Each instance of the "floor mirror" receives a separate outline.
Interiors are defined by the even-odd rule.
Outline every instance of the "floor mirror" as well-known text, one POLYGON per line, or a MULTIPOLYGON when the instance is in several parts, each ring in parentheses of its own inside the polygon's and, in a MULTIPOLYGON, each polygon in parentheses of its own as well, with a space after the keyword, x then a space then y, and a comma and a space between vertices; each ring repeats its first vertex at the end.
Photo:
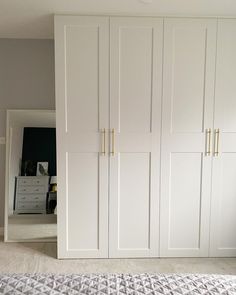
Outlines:
POLYGON ((6 135, 6 167, 5 190, 5 222, 4 233, 5 241, 10 242, 40 242, 52 242, 56 241, 57 235, 57 186, 56 163, 56 127, 55 111, 49 110, 7 110, 6 135))

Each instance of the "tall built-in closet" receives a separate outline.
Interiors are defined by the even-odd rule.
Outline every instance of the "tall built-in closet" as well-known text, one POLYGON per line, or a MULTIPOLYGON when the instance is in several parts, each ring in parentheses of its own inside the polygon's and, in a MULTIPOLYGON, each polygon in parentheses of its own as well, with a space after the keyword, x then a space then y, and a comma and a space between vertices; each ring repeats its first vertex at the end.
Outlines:
POLYGON ((162 55, 163 21, 155 18, 121 18, 95 17, 57 17, 55 26, 56 58, 58 154, 58 192, 59 196, 58 215, 58 235, 59 257, 142 257, 159 255, 159 203, 161 102, 162 80, 162 55))
POLYGON ((236 134, 236 20, 217 19, 169 19, 165 21, 164 34, 163 86, 161 170, 161 197, 160 256, 193 257, 236 256, 236 134))
POLYGON ((224 19, 163 18, 147 17, 115 17, 55 16, 56 97, 58 170, 58 258, 100 257, 179 257, 236 256, 236 89, 236 21, 224 19))

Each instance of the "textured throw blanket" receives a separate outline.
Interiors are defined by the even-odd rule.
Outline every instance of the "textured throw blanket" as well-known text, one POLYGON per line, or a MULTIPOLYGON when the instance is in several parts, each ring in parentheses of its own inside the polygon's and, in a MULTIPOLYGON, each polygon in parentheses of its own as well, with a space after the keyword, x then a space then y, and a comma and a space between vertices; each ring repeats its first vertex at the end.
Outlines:
POLYGON ((67 275, 45 274, 11 274, 13 275, 2 274, 0 277, 0 294, 38 294, 42 295, 47 294, 103 294, 130 294, 134 295, 149 294, 168 294, 172 295, 189 294, 195 294, 214 295, 218 294, 231 295, 236 295, 236 276, 211 275, 175 274, 138 274, 134 275, 128 274, 89 274, 79 275, 75 274, 67 275))

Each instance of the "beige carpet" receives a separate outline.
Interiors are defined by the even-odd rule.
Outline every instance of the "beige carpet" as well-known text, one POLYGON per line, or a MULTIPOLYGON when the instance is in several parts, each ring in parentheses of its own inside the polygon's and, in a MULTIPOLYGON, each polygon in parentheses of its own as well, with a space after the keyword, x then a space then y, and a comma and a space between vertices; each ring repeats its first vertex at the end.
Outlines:
POLYGON ((225 274, 231 274, 236 275, 236 258, 224 258, 212 259, 193 258, 167 259, 89 259, 67 260, 57 260, 56 257, 57 250, 56 243, 5 243, 1 241, 0 244, 0 273, 19 273, 26 272, 30 273, 34 272, 47 273, 137 273, 152 272, 159 273, 192 273, 225 274))
POLYGON ((57 216, 53 214, 44 215, 40 214, 26 214, 24 215, 15 215, 9 216, 8 233, 8 240, 17 241, 26 241, 30 240, 45 241, 56 241, 57 231, 57 216))

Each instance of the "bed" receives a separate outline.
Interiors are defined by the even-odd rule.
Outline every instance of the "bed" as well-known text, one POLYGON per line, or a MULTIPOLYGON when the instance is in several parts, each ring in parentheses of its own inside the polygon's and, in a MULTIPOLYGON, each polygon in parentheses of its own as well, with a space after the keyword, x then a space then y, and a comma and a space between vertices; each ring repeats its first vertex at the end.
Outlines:
POLYGON ((227 295, 236 294, 236 276, 192 274, 80 274, 20 274, 2 274, 0 277, 0 294, 38 294, 42 295, 47 294, 51 294, 55 295, 60 294, 131 294, 135 295, 144 294, 168 294, 172 295, 189 294, 214 294, 222 294, 227 295))

